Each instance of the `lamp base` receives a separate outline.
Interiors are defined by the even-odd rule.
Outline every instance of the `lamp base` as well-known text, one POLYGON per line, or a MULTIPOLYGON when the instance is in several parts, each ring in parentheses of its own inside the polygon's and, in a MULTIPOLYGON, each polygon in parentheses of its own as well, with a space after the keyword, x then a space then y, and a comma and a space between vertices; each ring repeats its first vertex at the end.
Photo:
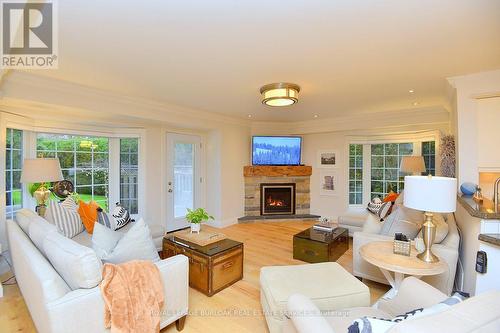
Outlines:
POLYGON ((433 214, 429 212, 425 212, 425 222, 422 227, 422 231, 425 248, 424 252, 417 254, 417 258, 421 259, 423 261, 428 263, 432 263, 439 262, 439 258, 432 253, 431 248, 434 242, 436 230, 435 224, 434 226, 433 221, 433 214))

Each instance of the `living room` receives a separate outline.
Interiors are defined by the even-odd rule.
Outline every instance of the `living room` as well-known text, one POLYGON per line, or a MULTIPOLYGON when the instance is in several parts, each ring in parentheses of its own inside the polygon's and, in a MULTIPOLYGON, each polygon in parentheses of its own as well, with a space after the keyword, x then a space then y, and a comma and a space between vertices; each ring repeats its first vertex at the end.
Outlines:
MULTIPOLYGON (((396 2, 326 1, 261 2, 185 1, 181 3, 69 1, 15 2, 1 1, 4 18, 0 87, 0 160, 6 176, 0 178, 3 198, 0 202, 0 328, 1 332, 150 331, 136 323, 117 323, 105 289, 108 269, 134 269, 125 265, 136 260, 156 273, 165 293, 153 293, 153 282, 143 277, 152 296, 162 296, 159 308, 142 307, 144 323, 151 319, 153 330, 195 332, 335 332, 366 328, 363 318, 391 320, 391 327, 372 321, 373 332, 442 331, 447 318, 460 314, 462 321, 456 320, 457 331, 500 331, 500 312, 496 309, 500 286, 494 277, 500 270, 500 222, 495 181, 500 175, 500 154, 494 149, 500 108, 500 3, 489 1, 396 2), (469 298, 446 309, 434 308, 459 291, 469 298), (438 312, 399 323, 398 317, 419 308, 438 312), (390 258, 415 270, 386 268, 379 258, 390 258), (96 233, 116 240, 103 252, 96 233), (66 260, 90 270, 71 275, 66 260), (65 209, 73 209, 77 225, 64 220, 65 209), (410 255, 394 254, 397 244, 406 244, 410 255), (300 311, 312 311, 312 316, 300 316, 300 311)), ((132 283, 129 290, 143 290, 132 283)))

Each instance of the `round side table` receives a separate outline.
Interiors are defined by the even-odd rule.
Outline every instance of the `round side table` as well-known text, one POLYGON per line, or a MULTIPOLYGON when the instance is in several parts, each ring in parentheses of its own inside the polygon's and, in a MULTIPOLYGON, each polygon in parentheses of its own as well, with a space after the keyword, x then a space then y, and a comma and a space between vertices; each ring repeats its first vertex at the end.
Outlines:
POLYGON ((392 287, 390 291, 384 295, 383 298, 391 298, 395 296, 406 274, 419 278, 423 276, 437 275, 443 273, 449 268, 445 261, 441 260, 435 263, 427 263, 417 258, 417 249, 412 245, 410 257, 393 253, 393 243, 390 241, 378 241, 363 245, 360 249, 360 254, 363 259, 369 263, 379 268, 392 287))

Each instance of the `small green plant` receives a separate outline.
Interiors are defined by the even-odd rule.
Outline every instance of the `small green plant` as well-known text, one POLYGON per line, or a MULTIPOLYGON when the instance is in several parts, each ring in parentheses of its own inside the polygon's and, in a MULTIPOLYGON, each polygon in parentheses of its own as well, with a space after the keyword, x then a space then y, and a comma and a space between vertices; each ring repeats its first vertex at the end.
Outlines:
POLYGON ((208 214, 203 208, 199 208, 194 210, 187 208, 188 213, 186 215, 186 219, 191 223, 193 223, 198 224, 204 222, 202 221, 207 221, 210 219, 214 220, 214 217, 208 214))

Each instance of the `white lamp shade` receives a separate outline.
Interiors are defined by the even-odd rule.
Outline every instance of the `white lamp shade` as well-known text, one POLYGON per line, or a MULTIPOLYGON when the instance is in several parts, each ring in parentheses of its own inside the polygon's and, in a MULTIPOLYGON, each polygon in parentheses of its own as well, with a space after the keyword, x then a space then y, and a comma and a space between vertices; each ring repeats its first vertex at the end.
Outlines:
POLYGON ((20 182, 23 183, 40 183, 58 181, 63 180, 62 172, 61 172, 59 160, 56 158, 39 158, 37 159, 26 159, 23 161, 23 165, 20 182))
POLYGON ((401 171, 407 173, 421 173, 426 171, 426 169, 424 159, 422 156, 403 156, 401 161, 400 170, 401 171))
POLYGON ((457 182, 456 178, 421 176, 405 176, 404 195, 404 206, 414 209, 422 211, 441 213, 448 213, 455 212, 456 208, 457 192, 457 182))

